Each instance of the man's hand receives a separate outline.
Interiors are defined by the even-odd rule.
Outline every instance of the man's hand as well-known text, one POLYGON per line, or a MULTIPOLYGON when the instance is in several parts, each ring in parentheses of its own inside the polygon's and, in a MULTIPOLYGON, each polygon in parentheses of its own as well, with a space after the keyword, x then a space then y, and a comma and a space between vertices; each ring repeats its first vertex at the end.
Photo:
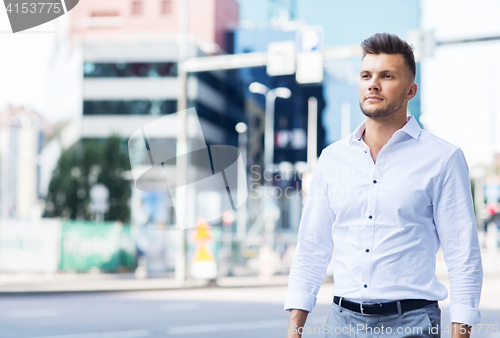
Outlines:
POLYGON ((471 326, 468 326, 470 325, 454 322, 452 324, 452 338, 470 338, 471 326))
POLYGON ((302 331, 306 321, 309 312, 299 309, 291 309, 290 312, 290 316, 287 334, 286 338, 301 338, 302 336, 302 331))

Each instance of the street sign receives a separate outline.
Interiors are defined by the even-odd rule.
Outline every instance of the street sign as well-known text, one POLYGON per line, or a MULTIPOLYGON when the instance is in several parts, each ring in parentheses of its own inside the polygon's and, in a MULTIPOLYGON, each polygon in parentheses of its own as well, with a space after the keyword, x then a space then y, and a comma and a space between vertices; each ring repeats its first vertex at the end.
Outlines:
POLYGON ((282 41, 278 42, 272 42, 268 44, 268 53, 267 68, 266 68, 268 76, 274 76, 287 75, 294 74, 296 70, 296 62, 295 58, 296 50, 296 46, 294 41, 282 41))
POLYGON ((210 225, 209 224, 204 217, 199 217, 197 221, 198 226, 197 224, 194 229, 194 230, 191 235, 191 242, 194 243, 202 243, 213 240, 213 236, 210 225))
POLYGON ((323 28, 320 26, 309 26, 298 30, 296 37, 297 49, 299 53, 319 52, 323 52, 323 28))
POLYGON ((323 79, 323 57, 322 53, 318 52, 310 52, 306 53, 299 53, 297 56, 297 64, 296 81, 301 84, 312 83, 320 83, 323 79))
POLYGON ((198 246, 197 247, 193 256, 193 260, 196 262, 203 261, 215 261, 215 259, 211 251, 206 245, 202 244, 198 246))
POLYGON ((190 239, 192 243, 197 243, 192 259, 191 266, 191 275, 193 278, 206 279, 214 279, 217 275, 217 267, 216 260, 208 244, 213 244, 214 238, 209 224, 202 216, 197 220, 197 224, 193 231, 190 239))
POLYGON ((323 81, 323 28, 320 26, 309 26, 297 31, 296 39, 297 49, 297 62, 296 79, 298 83, 317 83, 323 81))
POLYGON ((90 196, 91 202, 90 206, 91 210, 97 213, 104 213, 108 211, 109 207, 108 201, 109 195, 109 189, 104 185, 99 183, 93 185, 90 189, 90 196))

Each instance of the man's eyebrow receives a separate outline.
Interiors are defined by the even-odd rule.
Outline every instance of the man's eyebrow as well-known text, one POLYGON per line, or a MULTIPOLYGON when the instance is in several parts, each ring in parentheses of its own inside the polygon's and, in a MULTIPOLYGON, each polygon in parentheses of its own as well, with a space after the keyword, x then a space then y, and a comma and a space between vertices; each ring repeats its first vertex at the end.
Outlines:
MULTIPOLYGON (((386 73, 392 73, 399 74, 396 70, 392 69, 386 69, 388 70, 383 70, 377 73, 381 73, 381 74, 386 73)), ((361 69, 360 74, 368 73, 366 74, 371 74, 372 72, 368 70, 362 70, 361 69)), ((378 72, 374 72, 376 73, 378 72)))

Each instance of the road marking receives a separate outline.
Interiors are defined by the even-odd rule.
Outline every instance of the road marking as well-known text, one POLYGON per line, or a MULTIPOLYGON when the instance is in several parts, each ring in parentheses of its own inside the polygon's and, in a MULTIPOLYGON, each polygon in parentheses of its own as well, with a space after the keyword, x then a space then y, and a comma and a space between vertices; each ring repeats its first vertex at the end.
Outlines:
POLYGON ((240 322, 234 323, 224 323, 210 324, 190 326, 174 327, 167 330, 168 334, 175 335, 212 332, 227 331, 240 330, 259 329, 264 328, 283 327, 287 327, 287 321, 281 320, 268 320, 266 321, 240 322))
POLYGON ((57 310, 53 309, 27 309, 23 310, 14 310, 10 311, 7 313, 7 317, 12 318, 39 318, 54 317, 58 316, 58 314, 57 310))
MULTIPOLYGON (((191 326, 174 327, 167 330, 167 333, 171 335, 177 335, 199 333, 217 332, 224 331, 228 331, 245 330, 254 329, 271 328, 282 327, 286 329, 288 322, 287 320, 269 320, 265 321, 242 322, 236 323, 224 323, 210 324, 191 326)), ((325 319, 323 318, 311 318, 307 324, 325 324, 325 319)))
POLYGON ((166 312, 183 311, 194 310, 198 308, 200 306, 196 303, 190 302, 188 303, 184 302, 180 302, 178 303, 168 303, 162 304, 160 310, 166 312))
POLYGON ((35 337, 32 338, 127 338, 146 337, 150 336, 149 330, 132 330, 130 331, 124 331, 102 332, 96 332, 84 333, 64 335, 51 336, 35 337))

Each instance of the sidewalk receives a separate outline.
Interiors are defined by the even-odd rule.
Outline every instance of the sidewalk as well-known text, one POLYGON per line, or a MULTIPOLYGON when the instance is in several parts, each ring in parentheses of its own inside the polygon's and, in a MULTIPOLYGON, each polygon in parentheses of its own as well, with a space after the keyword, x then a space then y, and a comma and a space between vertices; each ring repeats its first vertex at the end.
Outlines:
MULTIPOLYGON (((51 275, 21 274, 10 274, 0 273, 0 295, 27 293, 50 293, 83 292, 128 291, 155 290, 168 290, 211 287, 231 288, 244 287, 285 286, 288 284, 288 275, 280 275, 269 277, 250 276, 240 277, 222 277, 218 278, 215 285, 207 280, 188 280, 181 284, 176 282, 174 278, 168 278, 164 277, 143 279, 136 279, 134 273, 118 274, 55 274, 51 275)), ((324 279, 332 282, 332 277, 324 279)))
MULTIPOLYGON (((18 294, 84 292, 135 291, 152 290, 169 290, 212 287, 228 288, 249 287, 287 286, 288 282, 288 275, 276 275, 271 277, 247 276, 222 277, 218 278, 215 285, 207 280, 188 280, 181 284, 175 281, 173 273, 166 275, 153 276, 146 279, 139 279, 132 273, 110 274, 102 273, 88 274, 68 273, 42 274, 28 274, 0 273, 0 295, 13 294, 18 294)), ((483 251, 484 283, 483 290, 489 290, 494 299, 500 300, 500 290, 497 286, 500 281, 500 267, 494 273, 490 272, 488 268, 491 264, 500 262, 490 262, 487 253, 483 251)), ((440 249, 437 254, 436 269, 436 276, 448 287, 448 277, 443 255, 440 249)), ((332 276, 325 277, 324 283, 333 283, 332 276)))

